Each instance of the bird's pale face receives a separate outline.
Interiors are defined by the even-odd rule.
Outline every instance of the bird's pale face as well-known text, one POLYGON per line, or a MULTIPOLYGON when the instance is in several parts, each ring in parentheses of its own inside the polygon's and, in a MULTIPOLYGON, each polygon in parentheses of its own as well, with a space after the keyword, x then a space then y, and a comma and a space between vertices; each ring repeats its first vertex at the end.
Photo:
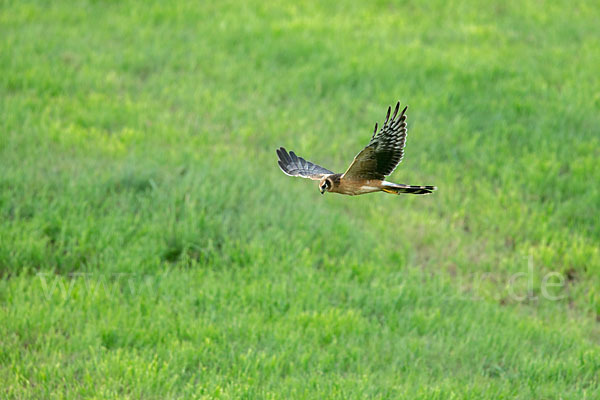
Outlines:
POLYGON ((331 191, 329 190, 333 187, 331 179, 326 177, 326 178, 321 179, 319 183, 319 187, 321 194, 324 194, 325 191, 331 191))

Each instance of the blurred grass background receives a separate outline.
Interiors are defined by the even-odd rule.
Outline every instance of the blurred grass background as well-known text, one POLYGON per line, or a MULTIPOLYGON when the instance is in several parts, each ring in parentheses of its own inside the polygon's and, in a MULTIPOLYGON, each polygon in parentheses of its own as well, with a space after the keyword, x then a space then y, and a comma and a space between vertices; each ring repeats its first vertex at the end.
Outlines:
POLYGON ((591 399, 599 396, 600 228, 600 75, 600 5, 585 1, 428 1, 253 2, 5 1, 0 3, 0 381, 3 398, 550 398, 591 399), (275 148, 283 146, 338 173, 343 171, 396 100, 409 105, 409 132, 405 159, 390 179, 400 183, 437 185, 439 190, 432 196, 321 196, 314 182, 288 178, 277 168, 275 148), (549 301, 542 280, 551 271, 565 284, 550 290, 559 300, 549 301))

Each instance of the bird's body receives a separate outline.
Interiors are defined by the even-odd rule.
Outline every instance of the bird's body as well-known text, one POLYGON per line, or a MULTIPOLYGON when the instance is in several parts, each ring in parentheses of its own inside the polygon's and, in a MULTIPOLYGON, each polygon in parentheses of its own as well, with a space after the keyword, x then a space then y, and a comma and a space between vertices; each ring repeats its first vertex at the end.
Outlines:
POLYGON ((318 180, 321 193, 328 192, 350 195, 357 195, 381 191, 393 194, 407 193, 416 194, 428 194, 437 189, 435 186, 419 186, 398 184, 385 181, 385 176, 391 174, 403 158, 406 135, 406 107, 398 117, 399 102, 390 121, 391 106, 388 111, 385 123, 377 135, 377 123, 370 142, 354 159, 352 163, 345 173, 335 173, 299 157, 293 152, 287 152, 282 146, 277 152, 279 159, 278 163, 283 172, 291 176, 298 176, 318 180))
POLYGON ((320 186, 328 179, 332 182, 331 188, 327 191, 347 195, 356 195, 380 191, 383 183, 381 180, 360 180, 342 179, 343 174, 331 174, 333 175, 328 175, 322 178, 320 186))

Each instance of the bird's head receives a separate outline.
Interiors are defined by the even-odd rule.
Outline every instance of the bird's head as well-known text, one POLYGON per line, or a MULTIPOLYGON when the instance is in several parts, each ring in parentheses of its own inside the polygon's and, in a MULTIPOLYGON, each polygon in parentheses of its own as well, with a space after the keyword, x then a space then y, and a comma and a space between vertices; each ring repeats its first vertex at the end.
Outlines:
POLYGON ((326 177, 325 177, 321 179, 319 183, 319 189, 322 195, 326 191, 330 191, 330 190, 333 186, 332 180, 330 178, 326 177))

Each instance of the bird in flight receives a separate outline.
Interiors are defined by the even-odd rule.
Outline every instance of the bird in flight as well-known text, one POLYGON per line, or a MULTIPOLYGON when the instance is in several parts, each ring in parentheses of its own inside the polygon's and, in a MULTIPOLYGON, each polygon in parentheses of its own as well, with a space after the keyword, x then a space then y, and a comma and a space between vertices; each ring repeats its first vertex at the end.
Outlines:
POLYGON ((419 186, 400 184, 385 181, 385 177, 391 174, 403 158, 407 132, 406 126, 406 106, 398 116, 400 104, 398 101, 391 119, 391 107, 388 108, 387 117, 381 129, 377 132, 378 126, 376 122, 372 138, 367 146, 357 154, 348 169, 342 174, 331 171, 297 156, 293 151, 288 152, 284 147, 277 149, 278 163, 282 171, 289 176, 297 176, 319 181, 319 189, 321 193, 328 192, 350 195, 357 195, 381 191, 392 194, 408 193, 413 194, 429 194, 436 190, 436 186, 419 186))

